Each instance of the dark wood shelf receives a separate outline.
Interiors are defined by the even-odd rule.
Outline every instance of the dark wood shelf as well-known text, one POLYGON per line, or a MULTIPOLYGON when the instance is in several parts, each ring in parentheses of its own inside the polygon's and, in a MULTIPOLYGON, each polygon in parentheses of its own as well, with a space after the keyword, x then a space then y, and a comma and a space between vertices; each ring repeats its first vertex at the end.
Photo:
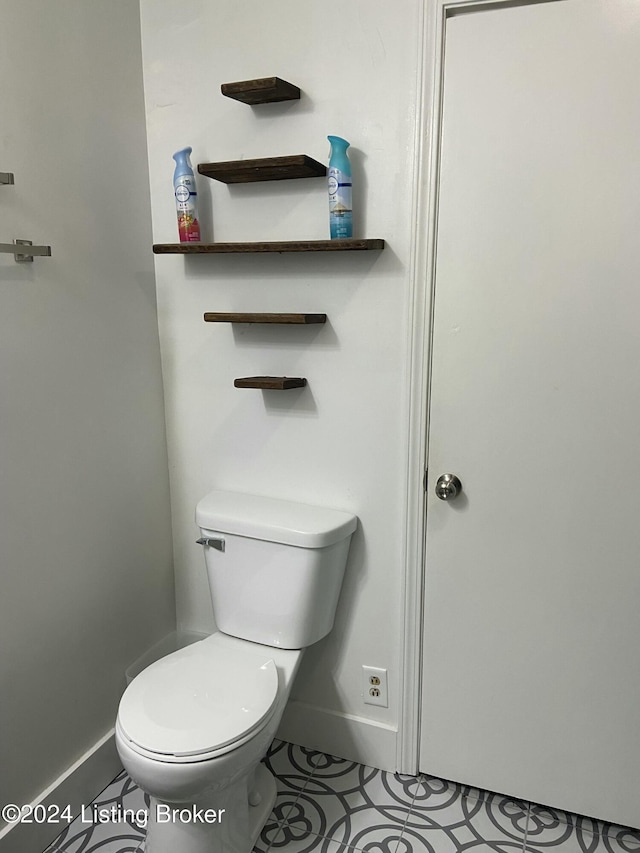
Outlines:
POLYGON ((307 382, 306 378, 292 377, 257 376, 253 377, 238 378, 233 381, 236 388, 251 388, 273 390, 285 390, 302 387, 306 386, 307 382))
POLYGON ((223 323, 244 323, 267 324, 298 324, 302 325, 313 324, 324 324, 326 321, 326 314, 287 313, 240 313, 206 312, 204 315, 204 322, 223 323))
POLYGON ((158 254, 208 254, 231 253, 281 253, 326 252, 383 250, 386 242, 382 239, 337 239, 326 240, 262 242, 178 243, 162 243, 153 245, 153 253, 158 254))
POLYGON ((274 157, 198 164, 198 172, 207 177, 227 184, 321 177, 325 176, 327 171, 326 166, 304 154, 274 157))
POLYGON ((278 77, 266 77, 257 79, 227 83, 221 85, 221 94, 246 104, 252 105, 300 99, 300 88, 278 77))

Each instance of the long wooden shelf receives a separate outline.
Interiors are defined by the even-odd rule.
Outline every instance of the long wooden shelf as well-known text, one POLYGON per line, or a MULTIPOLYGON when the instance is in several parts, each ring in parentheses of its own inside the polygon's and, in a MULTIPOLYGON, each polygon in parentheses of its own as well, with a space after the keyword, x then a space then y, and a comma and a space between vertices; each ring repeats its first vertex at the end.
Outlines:
POLYGON ((234 386, 238 388, 251 388, 273 390, 287 390, 306 386, 307 382, 306 378, 298 377, 255 376, 251 377, 238 378, 234 380, 234 386))
POLYGON ((326 320, 326 314, 286 313, 207 312, 204 315, 204 322, 221 323, 243 323, 266 324, 298 324, 302 325, 313 324, 324 324, 326 320))
POLYGON ((252 105, 300 99, 300 88, 278 77, 269 77, 221 84, 221 93, 225 96, 239 101, 246 104, 252 105))
POLYGON ((327 240, 260 242, 180 243, 162 243, 153 245, 153 253, 158 254, 191 254, 248 253, 281 253, 326 252, 380 250, 385 249, 385 241, 381 239, 337 239, 327 240))
POLYGON ((203 163, 198 165, 198 172, 207 177, 227 184, 321 177, 326 176, 326 166, 305 154, 264 158, 239 160, 210 163, 203 163))

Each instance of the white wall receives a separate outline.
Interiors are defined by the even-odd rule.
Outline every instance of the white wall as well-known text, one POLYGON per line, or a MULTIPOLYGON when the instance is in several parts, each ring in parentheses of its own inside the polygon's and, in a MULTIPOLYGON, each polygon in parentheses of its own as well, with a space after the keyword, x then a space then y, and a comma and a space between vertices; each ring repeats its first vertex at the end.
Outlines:
MULTIPOLYGON (((298 0, 191 2, 140 0, 154 242, 177 241, 172 189, 173 151, 191 144, 194 163, 304 153, 327 163, 329 132, 350 139, 355 186, 355 236, 385 238, 385 252, 347 255, 157 256, 156 271, 169 446, 179 623, 193 629, 212 630, 213 621, 201 550, 195 543, 194 506, 211 487, 260 493, 352 510, 360 519, 333 634, 306 653, 282 734, 315 747, 395 768, 395 731, 398 721, 398 675, 402 638, 402 586, 406 484, 409 313, 408 274, 411 228, 413 146, 420 3, 412 0, 401 9, 383 0, 302 3, 298 0), (302 87, 302 101, 252 108, 221 96, 220 83, 276 74, 302 87), (327 312, 326 327, 292 328, 204 324, 201 314, 208 310, 327 312), (306 390, 285 392, 234 389, 233 378, 252 374, 303 375, 309 380, 306 390), (390 708, 363 705, 361 665, 389 668, 390 708)), ((327 194, 322 179, 229 186, 198 178, 204 240, 328 238, 327 194)))
POLYGON ((0 561, 2 568, 0 670, 0 802, 23 803, 36 797, 112 727, 127 665, 174 626, 174 606, 167 466, 151 240, 138 7, 135 0, 3 0, 0 36, 1 109, 0 170, 15 172, 15 186, 0 186, 0 243, 19 237, 51 245, 52 256, 19 266, 10 255, 0 255, 0 561))

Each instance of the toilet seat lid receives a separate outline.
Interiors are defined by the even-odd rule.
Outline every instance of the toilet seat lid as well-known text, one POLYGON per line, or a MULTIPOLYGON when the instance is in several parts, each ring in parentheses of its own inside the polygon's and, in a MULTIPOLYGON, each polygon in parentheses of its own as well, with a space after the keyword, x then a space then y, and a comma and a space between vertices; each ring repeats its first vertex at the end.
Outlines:
POLYGON ((134 744, 158 755, 193 756, 230 745, 257 729, 270 714, 278 694, 278 674, 274 661, 267 656, 229 649, 222 655, 198 648, 199 643, 154 663, 135 678, 124 693, 119 707, 118 718, 123 734, 134 744))

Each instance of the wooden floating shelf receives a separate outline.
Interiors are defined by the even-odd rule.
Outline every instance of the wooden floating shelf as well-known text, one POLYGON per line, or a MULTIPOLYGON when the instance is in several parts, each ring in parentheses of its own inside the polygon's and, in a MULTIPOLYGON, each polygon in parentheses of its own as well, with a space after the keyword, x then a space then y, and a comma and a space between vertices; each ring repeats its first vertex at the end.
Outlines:
POLYGON ((221 84, 221 94, 246 104, 253 105, 300 99, 300 88, 280 78, 271 77, 221 84))
POLYGON ((326 314, 283 313, 237 313, 206 312, 204 315, 204 322, 223 323, 243 323, 266 324, 298 324, 302 325, 313 324, 324 324, 326 321, 326 314))
POLYGON ((257 376, 253 377, 238 378, 233 381, 236 388, 251 388, 273 390, 285 390, 303 387, 307 384, 306 378, 292 377, 257 376))
POLYGON ((174 243, 162 243, 153 245, 153 253, 158 254, 186 254, 253 253, 281 253, 326 252, 380 250, 385 249, 385 241, 381 239, 337 239, 329 240, 266 242, 174 243))
POLYGON ((327 167, 305 154, 276 157, 198 164, 198 172, 205 176, 228 184, 319 177, 326 176, 327 167))

